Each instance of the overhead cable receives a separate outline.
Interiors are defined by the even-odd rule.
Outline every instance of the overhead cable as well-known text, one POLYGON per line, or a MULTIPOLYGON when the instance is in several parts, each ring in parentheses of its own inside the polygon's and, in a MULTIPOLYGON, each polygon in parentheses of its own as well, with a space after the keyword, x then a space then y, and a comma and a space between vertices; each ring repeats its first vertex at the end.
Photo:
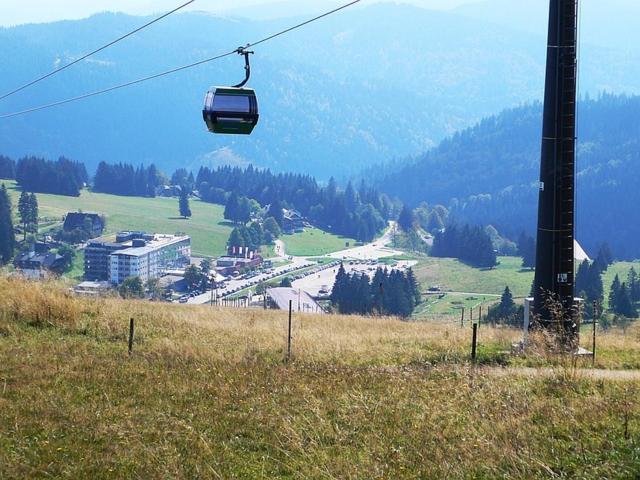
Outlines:
POLYGON ((7 93, 1 96, 0 97, 0 101, 34 85, 67 69, 74 65, 118 43, 165 18, 195 2, 197 0, 191 0, 187 2, 155 19, 136 29, 106 44, 91 52, 84 55, 79 58, 56 69, 7 93))
POLYGON ((70 103, 93 97, 138 84, 169 75, 214 61, 229 56, 239 53, 243 50, 249 48, 256 46, 309 24, 354 5, 362 0, 355 0, 349 3, 325 13, 257 41, 246 45, 245 47, 235 48, 232 50, 203 60, 139 79, 75 97, 8 114, 0 115, 0 119, 6 119, 70 103))

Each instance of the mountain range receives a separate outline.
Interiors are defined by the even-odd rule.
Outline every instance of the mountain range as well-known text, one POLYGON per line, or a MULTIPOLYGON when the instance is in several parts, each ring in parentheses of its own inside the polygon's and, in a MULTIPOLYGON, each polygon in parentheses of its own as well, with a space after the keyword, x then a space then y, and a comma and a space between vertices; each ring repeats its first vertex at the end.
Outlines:
MULTIPOLYGON (((413 205, 425 201, 431 204, 444 204, 450 208, 453 221, 493 226, 515 240, 522 231, 534 235, 536 226, 539 179, 542 114, 542 106, 537 103, 505 111, 449 138, 423 156, 380 175, 378 184, 381 189, 413 205)), ((637 184, 640 174, 640 97, 604 95, 596 99, 583 99, 578 110, 577 183, 577 236, 589 254, 594 255, 602 242, 608 242, 618 258, 631 259, 640 258, 640 224, 638 214, 640 194, 637 184)))
MULTIPOLYGON (((542 98, 546 39, 535 28, 528 32, 520 25, 506 25, 497 17, 483 18, 469 5, 450 12, 428 10, 406 5, 378 4, 346 11, 256 47, 251 85, 258 92, 262 120, 250 138, 215 136, 207 133, 200 115, 204 94, 210 85, 236 84, 244 75, 241 58, 230 58, 99 97, 11 119, 0 119, 0 153, 16 157, 31 154, 54 158, 62 155, 85 162, 91 171, 100 161, 156 164, 165 171, 183 167, 251 164, 276 170, 309 173, 321 179, 351 177, 370 165, 418 156, 439 144, 442 140, 492 114, 542 98)), ((0 114, 68 98, 206 58, 286 28, 300 19, 255 20, 190 13, 174 16, 32 88, 0 102, 0 114)), ((102 14, 81 20, 0 29, 0 56, 3 60, 0 90, 5 92, 144 23, 147 19, 119 14, 102 14)), ((588 43, 584 42, 581 83, 582 92, 640 92, 640 51, 588 43)))

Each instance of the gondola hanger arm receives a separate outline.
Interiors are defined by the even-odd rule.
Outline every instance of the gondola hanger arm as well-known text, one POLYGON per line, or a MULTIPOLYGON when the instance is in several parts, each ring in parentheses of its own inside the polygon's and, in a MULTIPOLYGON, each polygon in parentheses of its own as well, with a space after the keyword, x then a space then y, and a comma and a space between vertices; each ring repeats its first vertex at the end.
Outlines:
POLYGON ((250 54, 254 54, 254 52, 246 49, 248 47, 239 47, 236 51, 239 55, 243 55, 245 59, 245 80, 240 83, 234 86, 234 88, 241 88, 245 86, 250 79, 251 71, 249 57, 250 54))

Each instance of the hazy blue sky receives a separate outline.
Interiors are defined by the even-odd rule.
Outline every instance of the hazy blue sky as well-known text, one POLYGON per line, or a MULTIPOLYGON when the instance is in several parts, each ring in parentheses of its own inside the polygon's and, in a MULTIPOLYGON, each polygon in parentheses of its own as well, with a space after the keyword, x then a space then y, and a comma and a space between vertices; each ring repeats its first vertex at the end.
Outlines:
MULTIPOLYGON (((0 25, 6 26, 24 23, 34 23, 45 22, 63 19, 73 19, 82 18, 98 12, 109 11, 120 11, 132 14, 148 14, 170 10, 188 0, 0 0, 0 25)), ((198 0, 188 9, 195 10, 200 10, 223 14, 230 11, 236 14, 251 15, 251 5, 263 5, 282 3, 286 2, 275 0, 198 0)), ((347 3, 349 0, 297 0, 286 3, 290 5, 288 9, 293 15, 307 13, 310 9, 314 10, 333 7, 338 4, 347 3)), ((448 9, 464 4, 475 3, 481 0, 403 0, 402 3, 410 3, 427 8, 448 9)), ((362 4, 376 3, 383 0, 364 0, 362 4)))

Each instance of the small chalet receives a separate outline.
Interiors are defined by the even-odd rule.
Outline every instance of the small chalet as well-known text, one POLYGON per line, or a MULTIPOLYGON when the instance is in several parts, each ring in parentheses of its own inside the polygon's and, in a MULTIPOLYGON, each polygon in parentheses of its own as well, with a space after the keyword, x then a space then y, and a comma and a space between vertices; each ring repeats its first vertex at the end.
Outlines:
POLYGON ((70 232, 78 229, 83 230, 89 228, 89 232, 93 238, 97 237, 101 235, 105 227, 104 221, 100 215, 96 213, 82 212, 69 212, 65 217, 63 228, 64 232, 70 232))
POLYGON ((23 253, 17 256, 14 261, 14 265, 16 269, 21 271, 26 277, 39 279, 48 276, 50 272, 61 272, 64 268, 64 260, 62 256, 54 253, 38 254, 32 251, 23 253))
POLYGON ((305 223, 304 217, 301 214, 301 213, 295 210, 291 210, 283 209, 283 215, 282 228, 283 232, 287 234, 300 233, 304 231, 305 223))

